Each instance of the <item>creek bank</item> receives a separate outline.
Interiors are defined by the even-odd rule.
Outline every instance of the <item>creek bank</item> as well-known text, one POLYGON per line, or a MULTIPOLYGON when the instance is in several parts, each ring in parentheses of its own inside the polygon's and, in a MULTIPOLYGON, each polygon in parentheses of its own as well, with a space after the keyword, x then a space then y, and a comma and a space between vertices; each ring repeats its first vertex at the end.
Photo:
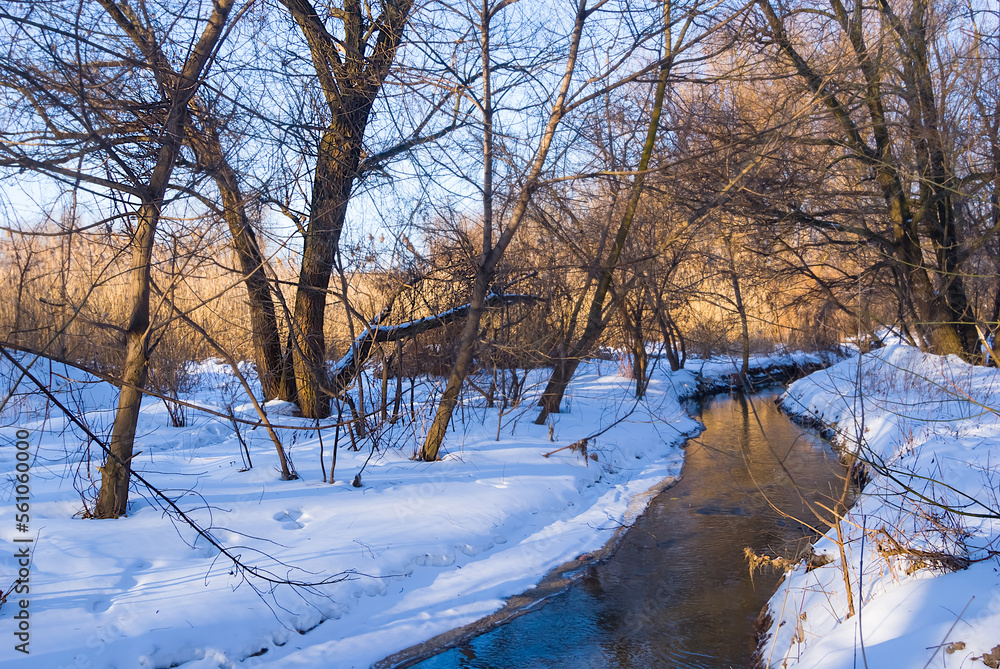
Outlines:
POLYGON ((821 427, 846 454, 865 464, 869 480, 841 524, 850 588, 845 580, 836 533, 832 530, 817 542, 813 551, 830 559, 827 565, 809 570, 800 564, 788 572, 760 616, 754 666, 796 669, 846 669, 863 664, 873 668, 920 669, 930 665, 956 668, 995 667, 1000 653, 1000 416, 1000 370, 968 365, 957 358, 933 356, 904 345, 893 345, 860 357, 856 356, 793 383, 781 399, 782 410, 801 424, 821 427), (849 616, 848 600, 853 601, 855 615, 849 616))
POLYGON ((680 480, 680 476, 667 478, 630 501, 628 514, 631 518, 624 524, 618 526, 605 544, 596 550, 583 554, 552 569, 534 586, 522 593, 507 598, 502 608, 494 613, 469 624, 449 631, 393 654, 372 665, 372 669, 406 669, 451 648, 458 647, 472 639, 506 624, 545 605, 550 598, 562 592, 585 574, 587 569, 610 557, 636 519, 642 514, 649 502, 659 494, 671 488, 680 480))
POLYGON ((777 583, 777 573, 749 575, 741 548, 747 546, 759 554, 781 547, 796 553, 812 536, 807 527, 787 517, 801 517, 804 504, 788 479, 793 477, 806 498, 837 480, 842 470, 828 444, 795 426, 775 408, 770 392, 767 396, 718 395, 703 402, 700 417, 706 429, 685 447, 684 478, 655 498, 608 557, 592 565, 565 590, 550 597, 545 605, 418 665, 419 669, 440 669, 541 666, 572 669, 676 667, 687 669, 717 669, 724 666, 743 666, 750 658, 753 620, 777 583))
MULTIPOLYGON (((552 570, 535 586, 506 600, 502 608, 490 615, 464 626, 451 630, 391 655, 373 665, 377 669, 400 669, 417 664, 448 649, 459 647, 477 637, 508 624, 518 617, 537 610, 590 572, 591 568, 611 557, 629 530, 659 494, 673 487, 681 479, 681 473, 677 472, 631 498, 624 518, 602 547, 577 556, 552 570)), ((665 374, 675 392, 677 401, 684 404, 689 413, 696 410, 691 403, 735 390, 730 378, 736 367, 730 358, 715 358, 705 361, 693 360, 689 368, 665 374)), ((792 354, 778 354, 753 358, 748 381, 755 387, 781 384, 832 364, 843 356, 833 352, 813 353, 796 352, 792 354)), ((703 426, 686 436, 694 439, 703 426)), ((716 514, 710 509, 704 513, 710 515, 716 514)))
MULTIPOLYGON (((335 429, 330 425, 319 439, 314 421, 282 414, 282 405, 266 406, 280 421, 300 479, 281 481, 273 447, 263 431, 244 431, 242 445, 229 420, 196 413, 184 428, 175 427, 162 403, 144 402, 138 426, 142 450, 132 468, 162 490, 174 491, 179 503, 220 542, 240 554, 247 569, 232 568, 195 531, 165 515, 146 494, 134 494, 127 517, 116 520, 113 551, 104 525, 74 519, 81 506, 79 488, 66 482, 101 466, 100 453, 73 424, 53 415, 46 399, 17 385, 22 381, 14 366, 0 364, 0 378, 15 395, 0 411, 0 439, 14 444, 19 430, 31 431, 31 521, 48 539, 35 543, 32 554, 32 633, 40 642, 29 658, 0 647, 0 665, 7 669, 88 664, 99 668, 244 666, 256 669, 326 666, 335 657, 338 668, 368 667, 387 655, 497 612, 508 598, 526 591, 555 567, 598 550, 646 505, 641 496, 681 470, 684 439, 700 429, 681 404, 699 391, 694 371, 672 374, 657 364, 643 403, 632 399, 633 382, 618 375, 617 363, 590 362, 582 365, 566 399, 566 410, 545 426, 532 425, 535 398, 527 394, 519 407, 494 408, 470 392, 438 462, 421 464, 410 459, 434 407, 435 378, 416 385, 415 413, 380 430, 362 449, 339 448, 334 484, 327 483, 335 429), (569 449, 545 455, 597 433, 589 442, 587 459, 569 449), (312 585, 262 587, 259 574, 312 585), (95 651, 93 630, 108 630, 95 651), (246 450, 253 453, 253 468, 241 459, 246 450), (363 468, 362 487, 350 483, 363 468)), ((98 432, 108 429, 118 400, 116 387, 55 361, 38 360, 33 368, 55 396, 98 432)), ((191 367, 193 386, 181 399, 225 416, 229 406, 237 417, 256 421, 254 408, 226 366, 207 360, 191 367)), ((735 368, 728 359, 699 363, 703 378, 728 377, 735 368)), ((0 530, 0 553, 13 556, 19 535, 13 525, 0 530)), ((14 518, 16 502, 11 486, 0 499, 0 514, 14 518)), ((0 469, 15 471, 15 449, 0 449, 0 469)), ((541 388, 546 370, 529 370, 526 388, 541 388)), ((772 355, 772 362, 810 360, 807 354, 772 355)))
MULTIPOLYGON (((769 356, 753 359, 747 377, 747 384, 752 392, 762 388, 783 385, 825 368, 844 358, 845 353, 837 351, 825 351, 812 354, 807 357, 788 358, 782 357, 775 359, 769 356)), ((699 371, 696 375, 697 390, 689 399, 700 400, 716 394, 734 392, 742 390, 734 372, 727 376, 716 373, 707 375, 699 371)), ((726 360, 727 364, 735 366, 734 362, 726 360)), ((711 361, 719 361, 714 357, 711 361)))

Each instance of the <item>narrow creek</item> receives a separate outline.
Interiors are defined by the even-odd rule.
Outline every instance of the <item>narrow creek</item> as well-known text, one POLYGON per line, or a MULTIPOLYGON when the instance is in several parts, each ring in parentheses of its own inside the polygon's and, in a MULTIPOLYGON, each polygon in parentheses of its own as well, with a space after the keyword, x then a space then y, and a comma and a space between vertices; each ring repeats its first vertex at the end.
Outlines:
POLYGON ((750 577, 742 549, 747 545, 759 553, 790 555, 814 537, 805 526, 783 514, 812 521, 788 475, 807 498, 825 497, 839 487, 843 469, 828 444, 792 423, 774 407, 774 392, 748 397, 712 396, 698 406, 706 431, 688 442, 682 480, 656 497, 609 558, 588 566, 573 584, 540 607, 413 666, 429 669, 507 669, 528 667, 649 669, 655 667, 716 669, 746 666, 753 650, 754 620, 777 585, 778 575, 767 572, 750 577))

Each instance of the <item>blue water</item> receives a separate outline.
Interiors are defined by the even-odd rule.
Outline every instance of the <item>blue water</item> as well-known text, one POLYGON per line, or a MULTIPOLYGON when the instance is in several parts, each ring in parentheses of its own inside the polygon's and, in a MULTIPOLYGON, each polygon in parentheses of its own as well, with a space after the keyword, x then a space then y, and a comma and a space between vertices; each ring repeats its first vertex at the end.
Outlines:
POLYGON ((700 408, 706 431, 688 444, 682 482, 659 495, 609 558, 588 567, 581 578, 542 607, 414 666, 424 669, 603 668, 652 668, 715 669, 746 666, 753 649, 754 621, 777 584, 777 574, 758 574, 751 581, 743 553, 745 545, 769 554, 793 554, 813 537, 806 527, 774 510, 770 504, 798 518, 809 518, 792 482, 813 499, 839 493, 842 470, 828 444, 797 427, 773 407, 773 395, 756 395, 747 400, 725 396, 709 399, 700 408))

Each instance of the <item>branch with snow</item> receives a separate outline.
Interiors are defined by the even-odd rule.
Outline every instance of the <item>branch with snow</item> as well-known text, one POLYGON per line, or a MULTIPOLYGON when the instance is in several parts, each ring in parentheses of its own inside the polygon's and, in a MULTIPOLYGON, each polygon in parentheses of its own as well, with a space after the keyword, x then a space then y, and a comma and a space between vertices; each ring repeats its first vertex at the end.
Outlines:
MULTIPOLYGON (((355 339, 347 353, 332 366, 331 373, 336 389, 344 389, 350 384, 376 344, 410 339, 422 333, 439 328, 466 317, 471 309, 471 304, 467 304, 438 313, 396 325, 381 325, 382 321, 387 318, 392 307, 391 303, 371 321, 365 331, 355 339)), ((526 294, 500 294, 492 293, 486 297, 485 308, 496 308, 521 303, 531 304, 544 300, 542 297, 526 294)))

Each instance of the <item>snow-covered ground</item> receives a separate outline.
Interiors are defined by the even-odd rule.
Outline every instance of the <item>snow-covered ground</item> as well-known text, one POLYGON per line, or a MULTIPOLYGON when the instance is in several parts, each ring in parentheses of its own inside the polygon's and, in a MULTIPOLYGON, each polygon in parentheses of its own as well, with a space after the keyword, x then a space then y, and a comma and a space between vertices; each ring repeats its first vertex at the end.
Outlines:
MULTIPOLYGON (((518 409, 486 409, 482 397, 470 397, 448 436, 441 462, 411 461, 427 423, 435 381, 417 388, 417 420, 409 420, 409 387, 404 390, 408 418, 377 433, 375 452, 368 437, 355 452, 341 431, 335 484, 323 483, 316 431, 279 429, 301 479, 280 481, 276 455, 264 429, 242 428, 254 466, 247 469, 231 421, 189 409, 186 427, 173 428, 162 401, 146 399, 138 431, 133 469, 163 491, 248 568, 240 569, 173 514, 142 484, 134 485, 127 519, 82 520, 83 499, 92 501, 102 453, 4 360, 0 371, 6 401, 0 410, 0 585, 4 593, 17 583, 19 553, 30 545, 29 592, 10 595, 0 610, 0 667, 186 667, 364 667, 392 653, 498 610, 506 597, 526 590, 557 565, 601 547, 621 525, 629 523, 648 501, 642 493, 681 470, 683 438, 699 429, 680 404, 701 385, 729 378, 731 361, 689 362, 689 370, 672 374, 656 368, 646 402, 633 402, 631 381, 618 376, 615 362, 594 362, 581 367, 561 413, 547 426, 534 426, 534 397, 545 370, 530 373, 527 396, 518 409), (18 456, 31 454, 27 527, 17 527, 18 456), (21 599, 27 599, 29 656, 16 649, 21 599), (614 425, 589 443, 588 459, 567 448, 547 458, 542 455, 614 425), (274 585, 259 575, 305 585, 274 585), (363 466, 360 488, 350 485, 363 466)), ((114 388, 75 369, 37 359, 31 370, 100 437, 109 434, 117 392, 114 388)), ((253 421, 257 418, 235 380, 221 365, 200 365, 189 401, 253 421)), ((275 402, 267 408, 273 424, 306 428, 316 424, 291 416, 287 406, 275 402)), ((819 357, 797 354, 757 359, 758 370, 792 361, 817 364, 819 357)), ((323 431, 323 444, 329 469, 334 430, 323 431)))
POLYGON ((769 667, 903 669, 1000 667, 1000 495, 1000 370, 969 366, 956 358, 927 355, 905 345, 893 345, 859 358, 855 357, 794 383, 782 399, 785 411, 833 428, 839 441, 869 464, 869 482, 842 524, 850 583, 857 614, 848 618, 848 596, 834 530, 816 544, 816 552, 827 555, 833 562, 809 571, 802 565, 788 574, 769 604, 772 626, 760 650, 763 662, 769 667))

